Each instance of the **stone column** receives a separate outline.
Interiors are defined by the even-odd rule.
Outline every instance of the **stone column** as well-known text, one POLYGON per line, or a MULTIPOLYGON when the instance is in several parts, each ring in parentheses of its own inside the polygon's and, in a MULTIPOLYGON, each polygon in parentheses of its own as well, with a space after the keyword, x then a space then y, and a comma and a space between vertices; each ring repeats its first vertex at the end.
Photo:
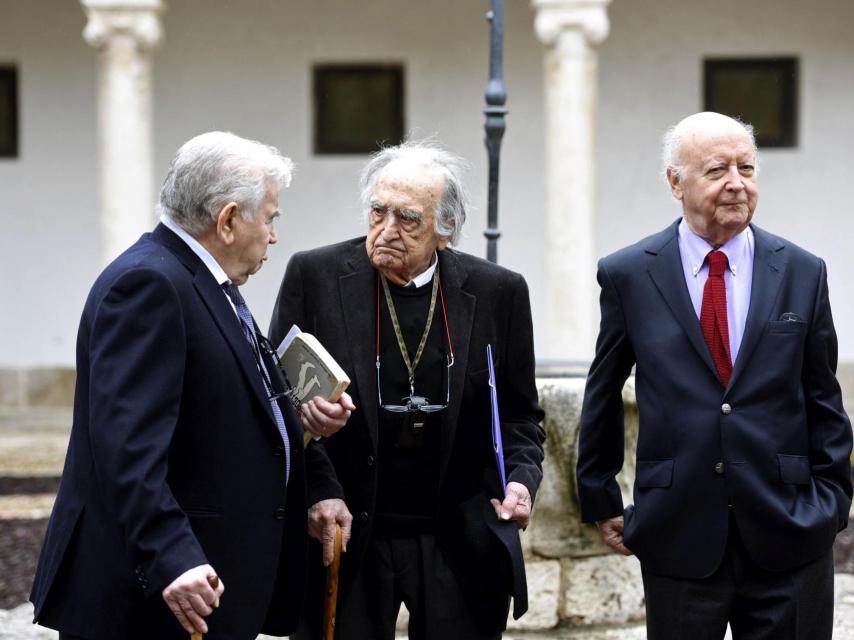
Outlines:
POLYGON ((98 100, 98 122, 101 204, 102 259, 107 263, 138 238, 140 234, 151 229, 154 218, 152 143, 152 51, 162 40, 161 14, 164 8, 162 0, 80 0, 89 21, 83 32, 84 39, 99 51, 98 100))
POLYGON ((589 360, 592 356, 596 333, 597 303, 598 288, 595 281, 595 162, 595 137, 597 104, 597 46, 603 42, 609 31, 607 7, 611 0, 531 0, 536 11, 535 28, 537 36, 546 47, 544 80, 546 197, 546 262, 545 266, 547 317, 545 351, 542 355, 549 360, 589 360))

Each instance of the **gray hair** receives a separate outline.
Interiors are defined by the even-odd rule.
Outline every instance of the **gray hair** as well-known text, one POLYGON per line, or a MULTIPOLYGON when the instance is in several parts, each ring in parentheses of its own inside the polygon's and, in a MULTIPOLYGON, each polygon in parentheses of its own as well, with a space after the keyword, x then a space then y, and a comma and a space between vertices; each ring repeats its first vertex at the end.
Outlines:
POLYGON ((157 213, 168 217, 192 235, 199 235, 207 230, 223 207, 230 202, 237 203, 242 217, 247 220, 254 219, 263 203, 272 180, 280 189, 289 186, 294 164, 274 147, 227 132, 213 131, 196 136, 181 146, 174 157, 160 191, 157 213))
POLYGON ((466 216, 466 209, 469 203, 467 191, 464 186, 463 175, 468 169, 468 164, 464 159, 441 148, 436 142, 429 140, 407 141, 399 145, 384 148, 372 156, 360 174, 360 189, 363 211, 368 215, 375 182, 381 170, 396 160, 405 160, 413 162, 428 171, 436 171, 444 177, 444 187, 442 196, 436 208, 435 223, 435 230, 438 235, 449 239, 450 244, 454 245, 459 241, 466 216))
POLYGON ((684 135, 692 120, 698 116, 719 116, 727 119, 740 126, 748 136, 756 154, 755 169, 757 174, 759 170, 759 164, 758 149, 755 138, 754 127, 737 118, 709 112, 705 112, 686 117, 675 125, 669 127, 662 138, 661 170, 665 177, 669 168, 679 180, 683 177, 685 169, 684 161, 682 157, 682 147, 684 135))

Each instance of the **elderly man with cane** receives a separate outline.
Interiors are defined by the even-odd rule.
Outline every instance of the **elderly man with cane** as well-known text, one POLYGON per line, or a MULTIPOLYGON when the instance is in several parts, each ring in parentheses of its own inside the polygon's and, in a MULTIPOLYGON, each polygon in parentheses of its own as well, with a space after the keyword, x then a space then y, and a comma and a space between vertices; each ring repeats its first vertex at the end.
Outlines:
MULTIPOLYGON (((272 321, 271 336, 278 341, 294 323, 314 334, 352 377, 351 392, 360 408, 345 429, 306 448, 310 533, 323 541, 323 561, 331 562, 334 524, 352 525, 352 535, 343 554, 337 618, 338 637, 392 639, 401 601, 410 610, 410 638, 473 640, 499 638, 506 623, 510 594, 514 596, 515 616, 525 610, 525 583, 517 527, 526 525, 541 476, 543 430, 535 385, 532 327, 526 282, 520 275, 448 247, 459 239, 466 213, 460 159, 434 145, 412 142, 382 150, 369 161, 362 174, 363 205, 367 221, 367 236, 295 255, 286 271, 272 321), (493 448, 487 345, 492 345, 506 459, 507 483, 502 487, 493 448)), ((305 620, 295 638, 320 638, 323 597, 320 544, 313 547, 305 620)))
POLYGON ((227 133, 211 132, 192 138, 176 153, 159 195, 161 223, 108 266, 94 284, 85 305, 78 334, 74 421, 62 481, 47 530, 32 593, 36 622, 58 630, 60 639, 115 640, 186 640, 188 633, 207 633, 210 639, 253 640, 260 633, 288 634, 294 626, 303 594, 306 516, 302 432, 331 433, 344 424, 354 408, 346 394, 337 405, 316 398, 305 404, 299 418, 285 398, 286 390, 266 340, 260 334, 238 287, 262 267, 268 246, 275 243, 280 191, 290 183, 292 163, 274 148, 227 133))

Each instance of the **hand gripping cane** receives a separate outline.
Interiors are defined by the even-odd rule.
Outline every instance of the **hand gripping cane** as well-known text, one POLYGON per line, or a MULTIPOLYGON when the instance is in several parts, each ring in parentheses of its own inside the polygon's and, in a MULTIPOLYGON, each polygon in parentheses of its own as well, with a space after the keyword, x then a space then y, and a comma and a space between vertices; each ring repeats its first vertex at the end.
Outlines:
MULTIPOLYGON (((219 579, 216 575, 207 577, 209 585, 215 590, 219 587, 219 579)), ((194 632, 190 634, 191 640, 202 640, 203 634, 199 632, 194 632)))

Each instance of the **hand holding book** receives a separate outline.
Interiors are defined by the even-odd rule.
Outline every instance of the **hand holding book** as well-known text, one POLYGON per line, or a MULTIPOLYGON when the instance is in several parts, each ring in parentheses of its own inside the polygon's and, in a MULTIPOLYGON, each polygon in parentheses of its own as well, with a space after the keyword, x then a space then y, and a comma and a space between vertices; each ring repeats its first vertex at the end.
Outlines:
POLYGON ((329 437, 344 425, 355 407, 349 395, 344 392, 351 381, 341 367, 313 335, 303 332, 294 324, 277 350, 280 366, 291 388, 290 399, 301 416, 305 430, 304 445, 313 437, 329 437))
POLYGON ((345 392, 334 402, 329 402, 318 395, 300 404, 300 414, 304 428, 304 446, 312 438, 328 437, 332 435, 345 425, 352 412, 356 408, 349 395, 345 392))

